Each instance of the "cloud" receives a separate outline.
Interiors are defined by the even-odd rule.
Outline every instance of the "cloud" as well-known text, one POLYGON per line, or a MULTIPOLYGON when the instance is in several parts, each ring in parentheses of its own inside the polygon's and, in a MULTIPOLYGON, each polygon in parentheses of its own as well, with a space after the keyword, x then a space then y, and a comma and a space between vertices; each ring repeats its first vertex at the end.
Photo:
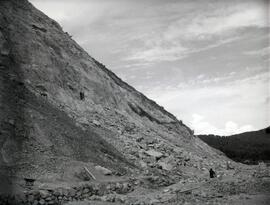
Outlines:
MULTIPOLYGON (((268 72, 264 72, 253 76, 248 76, 242 79, 236 79, 217 84, 210 83, 206 86, 197 81, 197 84, 179 83, 178 88, 172 87, 169 89, 165 89, 168 85, 161 86, 144 91, 148 97, 156 101, 163 106, 169 111, 177 116, 177 118, 183 120, 186 124, 194 129, 196 133, 214 133, 222 135, 234 134, 241 131, 249 130, 252 128, 260 129, 269 126, 270 122, 269 113, 269 103, 266 99, 270 96, 269 89, 269 84, 270 78, 268 72), (196 113, 196 115, 192 115, 191 113, 196 113)), ((226 76, 220 78, 226 78, 226 76)))
POLYGON ((249 27, 254 26, 261 27, 268 26, 266 20, 267 16, 265 12, 262 8, 258 7, 252 8, 236 8, 232 7, 224 11, 224 7, 222 10, 217 9, 212 11, 212 13, 208 14, 202 13, 204 14, 199 15, 192 20, 190 24, 183 30, 173 28, 174 32, 177 33, 175 37, 182 34, 187 39, 200 37, 204 39, 209 38, 213 35, 224 35, 224 32, 226 32, 241 28, 242 27, 249 27))
POLYGON ((269 58, 270 52, 270 47, 264 47, 266 48, 258 49, 259 50, 245 51, 244 54, 247 55, 251 55, 264 56, 268 56, 269 58))
POLYGON ((258 27, 267 26, 267 10, 261 0, 256 3, 239 1, 229 1, 225 3, 222 1, 208 1, 204 2, 182 1, 178 2, 172 1, 141 1, 137 2, 128 0, 107 1, 101 0, 79 0, 75 1, 69 0, 61 0, 57 1, 49 0, 31 0, 34 4, 48 15, 56 20, 88 51, 95 56, 104 56, 104 47, 114 60, 116 56, 124 62, 132 61, 149 62, 156 63, 166 61, 176 61, 187 57, 195 53, 221 46, 236 40, 240 37, 236 31, 240 28, 253 26, 258 27))
POLYGON ((205 76, 204 74, 201 74, 197 76, 197 79, 200 80, 206 77, 205 76))
MULTIPOLYGON (((125 61, 135 61, 137 60, 145 62, 152 62, 173 61, 179 60, 189 56, 192 54, 204 51, 224 45, 230 43, 239 39, 239 37, 231 37, 233 38, 223 39, 211 44, 204 47, 199 48, 201 47, 192 48, 184 47, 183 45, 175 43, 172 45, 168 45, 172 43, 167 43, 167 45, 162 45, 158 45, 154 47, 146 48, 143 50, 137 50, 132 52, 128 57, 124 58, 125 61)), ((166 42, 163 42, 163 44, 166 44, 166 42)))
POLYGON ((214 134, 224 136, 226 136, 241 133, 250 131, 254 130, 254 127, 251 125, 244 125, 240 126, 236 123, 232 121, 227 121, 222 129, 215 126, 207 121, 205 121, 205 117, 195 113, 195 114, 192 115, 191 127, 194 128, 195 128, 195 134, 214 134))
POLYGON ((155 35, 151 34, 149 37, 145 36, 142 40, 144 41, 144 46, 137 49, 133 50, 125 60, 158 61, 174 61, 182 59, 194 53, 203 51, 224 45, 230 43, 243 37, 243 34, 239 33, 239 30, 249 27, 261 28, 269 26, 267 20, 267 11, 262 4, 240 3, 233 4, 233 3, 228 4, 217 1, 211 6, 207 6, 207 3, 203 6, 199 4, 200 11, 195 9, 189 13, 184 13, 185 16, 180 15, 175 20, 170 22, 168 26, 163 26, 161 30, 157 30, 155 35))
POLYGON ((156 61, 154 62, 161 61, 172 61, 180 59, 185 57, 186 55, 185 51, 188 49, 180 45, 177 45, 177 46, 166 48, 161 47, 163 46, 158 46, 153 48, 147 49, 149 50, 138 51, 124 59, 128 61, 133 60, 142 60, 151 62, 156 61))

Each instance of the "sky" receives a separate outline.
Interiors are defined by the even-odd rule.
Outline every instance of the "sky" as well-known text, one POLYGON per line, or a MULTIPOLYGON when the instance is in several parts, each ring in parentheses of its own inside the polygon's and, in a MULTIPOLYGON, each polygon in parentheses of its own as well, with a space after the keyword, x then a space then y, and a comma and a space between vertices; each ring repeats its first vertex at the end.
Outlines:
POLYGON ((125 81, 165 108, 194 130, 196 134, 207 134, 230 135, 243 132, 262 129, 270 125, 270 75, 269 64, 270 54, 269 1, 263 0, 135 0, 30 0, 33 5, 55 20, 93 57, 102 63, 125 81))

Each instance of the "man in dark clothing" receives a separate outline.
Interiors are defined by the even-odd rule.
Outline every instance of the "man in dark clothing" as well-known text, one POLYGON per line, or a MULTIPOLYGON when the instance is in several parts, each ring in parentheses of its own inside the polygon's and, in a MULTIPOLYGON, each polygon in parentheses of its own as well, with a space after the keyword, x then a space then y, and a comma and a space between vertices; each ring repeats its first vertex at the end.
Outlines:
POLYGON ((212 178, 216 177, 216 173, 214 172, 212 168, 209 170, 210 178, 212 178))
POLYGON ((82 100, 86 99, 85 98, 84 92, 80 92, 80 99, 82 100))

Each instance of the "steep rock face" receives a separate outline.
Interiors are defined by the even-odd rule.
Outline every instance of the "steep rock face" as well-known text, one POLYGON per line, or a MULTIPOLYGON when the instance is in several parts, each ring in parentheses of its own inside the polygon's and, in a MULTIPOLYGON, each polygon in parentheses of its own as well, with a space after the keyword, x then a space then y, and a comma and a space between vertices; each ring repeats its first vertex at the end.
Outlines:
POLYGON ((1 0, 0 5, 0 46, 1 50, 0 63, 1 76, 0 80, 1 118, 0 163, 4 166, 14 166, 15 174, 35 173, 40 176, 44 168, 48 172, 59 173, 59 165, 70 160, 103 165, 114 170, 122 170, 134 167, 144 167, 143 162, 154 167, 157 166, 145 152, 150 149, 160 152, 165 158, 178 156, 179 162, 175 163, 175 171, 181 166, 181 160, 191 166, 198 162, 205 162, 210 159, 221 162, 226 159, 221 157, 200 140, 194 137, 191 130, 171 114, 124 82, 101 64, 91 57, 54 21, 36 9, 25 0, 1 0))
MULTIPOLYGON (((43 36, 42 43, 38 40, 39 36, 39 32, 48 32, 43 28, 45 23, 42 19, 43 15, 32 7, 27 1, 1 1, 1 12, 0 23, 1 27, 0 36, 1 57, 0 60, 1 76, 0 74, 1 104, 0 110, 1 112, 1 139, 0 144, 1 150, 0 158, 1 168, 5 168, 23 175, 42 175, 41 173, 50 170, 50 172, 57 171, 58 165, 70 159, 85 162, 93 162, 122 169, 121 163, 126 165, 130 165, 118 151, 110 145, 98 134, 88 129, 86 130, 76 124, 76 120, 63 109, 59 109, 61 97, 49 97, 53 95, 58 95, 58 90, 65 81, 60 75, 69 77, 72 82, 75 75, 68 76, 60 69, 63 62, 62 58, 58 63, 56 54, 49 53, 52 48, 47 45, 47 43, 54 45, 49 39, 49 36, 43 36), (34 19, 40 23, 35 23, 34 19), (105 156, 110 154, 110 158, 105 156), (11 167, 15 169, 8 169, 11 167)), ((51 21, 55 28, 61 29, 55 22, 51 21)))

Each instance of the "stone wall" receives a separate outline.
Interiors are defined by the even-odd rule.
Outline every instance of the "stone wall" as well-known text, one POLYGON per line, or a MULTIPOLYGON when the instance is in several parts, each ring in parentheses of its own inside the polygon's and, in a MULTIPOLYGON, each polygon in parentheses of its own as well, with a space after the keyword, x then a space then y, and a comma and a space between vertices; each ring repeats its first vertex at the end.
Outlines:
POLYGON ((58 205, 63 204, 70 201, 80 201, 88 199, 90 200, 96 197, 92 197, 97 195, 97 197, 106 195, 115 194, 125 194, 132 191, 134 186, 131 182, 112 182, 108 183, 92 184, 88 183, 75 187, 68 188, 46 189, 30 189, 19 195, 0 195, 0 205, 19 205, 17 204, 24 205, 58 205))

